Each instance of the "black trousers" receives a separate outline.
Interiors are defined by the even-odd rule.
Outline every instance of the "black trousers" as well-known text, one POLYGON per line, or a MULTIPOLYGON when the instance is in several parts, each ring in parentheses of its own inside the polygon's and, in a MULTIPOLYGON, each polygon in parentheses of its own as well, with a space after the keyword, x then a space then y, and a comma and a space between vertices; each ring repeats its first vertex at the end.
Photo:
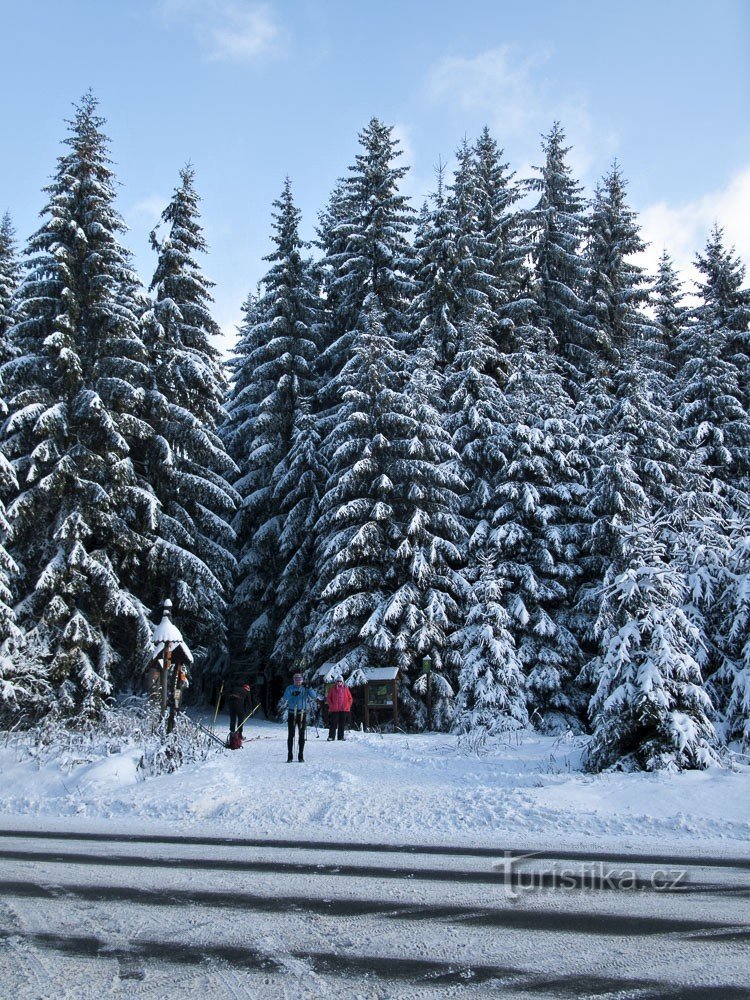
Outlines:
POLYGON ((298 755, 302 757, 306 736, 306 714, 298 712, 295 717, 294 711, 289 711, 288 716, 288 739, 287 744, 289 757, 293 756, 293 746, 296 729, 298 733, 298 755))
POLYGON ((349 712, 344 711, 334 712, 329 712, 329 737, 330 741, 336 737, 340 740, 344 740, 345 727, 348 720, 349 712))
MULTIPOLYGON (((229 717, 230 721, 229 723, 230 731, 234 732, 238 723, 242 721, 243 717, 240 707, 230 704, 229 709, 229 717)), ((240 726, 238 730, 239 735, 242 736, 242 726, 240 726)))

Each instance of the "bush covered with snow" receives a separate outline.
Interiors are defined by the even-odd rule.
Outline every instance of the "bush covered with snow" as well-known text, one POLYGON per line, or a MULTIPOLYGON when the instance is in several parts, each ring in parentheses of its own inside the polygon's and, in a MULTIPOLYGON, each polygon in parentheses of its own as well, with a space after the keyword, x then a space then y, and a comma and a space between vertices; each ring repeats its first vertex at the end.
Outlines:
POLYGON ((164 721, 146 697, 130 697, 119 700, 103 710, 100 718, 90 719, 79 716, 67 718, 48 716, 24 729, 7 729, 4 744, 13 747, 19 759, 34 759, 41 765, 54 761, 68 773, 78 766, 131 751, 137 759, 137 776, 142 779, 173 772, 186 763, 205 760, 213 748, 220 748, 184 714, 177 715, 173 732, 168 734, 164 721))

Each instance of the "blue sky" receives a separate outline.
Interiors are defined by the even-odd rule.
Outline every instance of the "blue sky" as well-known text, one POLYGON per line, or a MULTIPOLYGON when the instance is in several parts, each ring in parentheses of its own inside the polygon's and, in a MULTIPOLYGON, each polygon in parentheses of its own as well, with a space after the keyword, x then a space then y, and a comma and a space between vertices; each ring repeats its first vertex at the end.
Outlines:
POLYGON ((147 238, 187 159, 193 162, 211 252, 204 269, 216 282, 216 317, 230 335, 245 296, 263 274, 272 205, 288 172, 304 215, 303 234, 311 238, 318 212, 357 151, 357 133, 373 114, 395 126, 412 169, 406 188, 418 204, 431 189, 437 160, 449 161, 464 134, 473 140, 486 122, 521 176, 540 160, 539 137, 559 118, 574 148, 571 161, 589 193, 616 156, 628 180, 631 204, 639 211, 652 262, 665 244, 685 267, 718 220, 746 262, 750 260, 750 3, 745 0, 539 0, 529 5, 501 0, 348 0, 287 0, 263 3, 238 0, 2 0, 3 45, 0 69, 4 142, 0 156, 0 210, 10 209, 21 242, 33 231, 44 202, 41 189, 53 172, 72 104, 91 86, 107 121, 120 188, 119 207, 130 228, 126 241, 145 280, 154 266, 147 238))

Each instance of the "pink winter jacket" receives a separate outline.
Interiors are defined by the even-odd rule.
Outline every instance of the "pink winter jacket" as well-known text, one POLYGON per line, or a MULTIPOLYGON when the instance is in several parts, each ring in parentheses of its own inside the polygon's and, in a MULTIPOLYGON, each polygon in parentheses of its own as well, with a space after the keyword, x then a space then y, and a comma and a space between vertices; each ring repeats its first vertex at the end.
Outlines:
POLYGON ((352 696, 349 688, 342 684, 337 683, 332 686, 327 695, 327 703, 330 712, 347 712, 351 709, 352 701, 352 696))

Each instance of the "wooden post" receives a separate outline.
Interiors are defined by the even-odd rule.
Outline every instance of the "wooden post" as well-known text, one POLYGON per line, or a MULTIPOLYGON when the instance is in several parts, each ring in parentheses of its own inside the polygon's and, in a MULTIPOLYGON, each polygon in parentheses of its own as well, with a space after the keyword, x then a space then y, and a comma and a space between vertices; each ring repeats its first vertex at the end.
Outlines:
POLYGON ((427 654, 423 659, 422 663, 423 667, 423 671, 426 675, 426 697, 427 719, 427 731, 431 731, 432 723, 432 702, 431 679, 431 657, 427 654))
POLYGON ((164 656, 161 674, 161 711, 162 715, 166 714, 168 703, 168 677, 170 668, 171 656, 171 644, 166 641, 164 651, 164 656))

